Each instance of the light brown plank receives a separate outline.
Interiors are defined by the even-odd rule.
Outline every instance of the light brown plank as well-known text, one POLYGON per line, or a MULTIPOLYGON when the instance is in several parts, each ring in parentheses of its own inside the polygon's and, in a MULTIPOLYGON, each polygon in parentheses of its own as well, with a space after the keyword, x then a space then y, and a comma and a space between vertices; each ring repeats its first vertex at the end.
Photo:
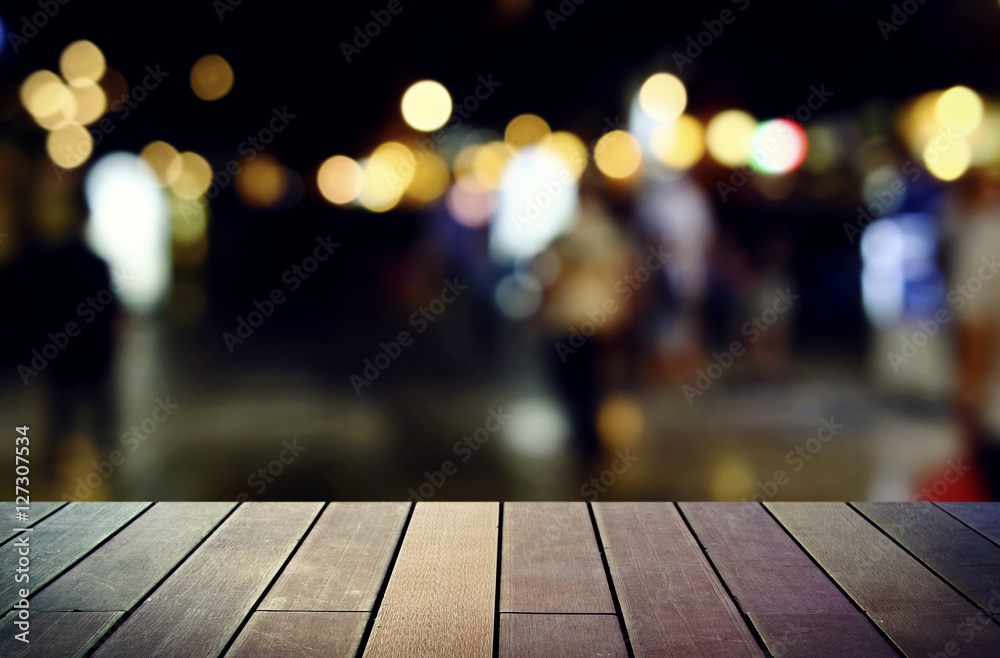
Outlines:
POLYGON ((11 502, 2 502, 0 508, 0 545, 16 535, 15 528, 33 527, 59 509, 65 506, 65 502, 36 502, 31 504, 29 510, 25 513, 29 516, 27 524, 16 519, 16 504, 11 502))
POLYGON ((236 504, 234 503, 157 503, 98 549, 61 576, 31 600, 32 610, 128 611, 194 549, 236 504))
POLYGON ((597 613, 614 614, 614 605, 586 503, 508 503, 504 505, 502 563, 501 567, 500 612, 551 613, 597 613))
POLYGON ((1000 614, 1000 548, 941 509, 929 503, 857 503, 855 507, 933 571, 978 604, 984 610, 996 615, 1000 614))
POLYGON ((259 611, 254 613, 226 655, 227 658, 293 657, 302 658, 353 658, 358 648, 369 614, 365 612, 305 612, 259 611))
POLYGON ((7 658, 33 657, 54 658, 84 656, 86 652, 86 647, 90 646, 112 627, 122 613, 113 611, 99 612, 32 612, 29 621, 31 630, 27 638, 31 641, 26 644, 15 639, 14 634, 20 631, 12 625, 16 611, 11 611, 0 623, 0 656, 7 658))
POLYGON ((317 515, 322 505, 318 503, 281 503, 260 502, 243 504, 143 602, 121 627, 100 647, 95 656, 215 656, 221 652, 317 515))
POLYGON ((504 658, 550 658, 558 656, 628 658, 617 615, 599 614, 500 614, 499 657, 504 658))
POLYGON ((674 506, 668 503, 594 503, 593 508, 635 656, 717 656, 721 658, 764 655, 674 506))
POLYGON ((0 579, 0 611, 7 612, 18 599, 18 591, 26 585, 14 581, 14 575, 20 547, 14 548, 25 537, 29 547, 30 570, 28 587, 33 594, 104 541, 148 507, 151 503, 72 503, 57 511, 29 531, 21 533, 0 551, 0 572, 12 576, 0 579))
POLYGON ((943 652, 947 655, 958 655, 950 652, 957 649, 963 658, 996 656, 996 649, 1000 644, 1000 628, 856 511, 844 503, 766 503, 780 522, 900 649, 908 654, 921 656, 943 652))
POLYGON ((488 658, 492 653, 495 608, 499 510, 499 503, 433 503, 419 502, 414 510, 364 654, 368 658, 432 655, 441 658, 488 658))
POLYGON ((772 654, 788 657, 816 658, 855 655, 894 657, 898 654, 883 638, 872 623, 852 604, 761 506, 755 503, 680 503, 681 509, 740 608, 748 615, 772 654))
POLYGON ((266 610, 337 611, 371 611, 398 541, 409 507, 409 503, 331 503, 257 609, 266 610))

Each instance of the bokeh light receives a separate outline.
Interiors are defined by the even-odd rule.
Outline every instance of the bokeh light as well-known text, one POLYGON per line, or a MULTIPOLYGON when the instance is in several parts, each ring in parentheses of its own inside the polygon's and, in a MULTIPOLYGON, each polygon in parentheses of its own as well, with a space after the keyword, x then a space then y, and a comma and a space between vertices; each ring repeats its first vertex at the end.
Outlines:
POLYGON ((171 185, 180 175, 182 166, 179 160, 179 152, 171 145, 163 141, 154 141, 147 145, 140 153, 140 158, 149 166, 156 176, 161 186, 165 187, 171 185))
POLYGON ((642 152, 639 142, 630 134, 622 130, 615 130, 609 132, 600 138, 594 149, 594 158, 596 166, 606 176, 616 179, 626 179, 637 172, 642 162, 642 152))
POLYGON ((633 398, 625 394, 619 393, 607 397, 601 404, 597 413, 597 429, 599 437, 606 448, 610 451, 632 447, 640 440, 644 426, 644 416, 640 406, 633 398))
POLYGON ((691 167, 699 161, 705 152, 705 137, 703 125, 695 118, 689 115, 682 115, 677 121, 662 124, 655 129, 652 136, 651 151, 659 162, 675 170, 685 170, 691 167))
POLYGON ((445 197, 445 204, 449 213, 458 223, 471 228, 479 228, 488 224, 492 216, 496 203, 496 193, 486 187, 472 174, 466 174, 450 187, 445 197))
POLYGON ((48 133, 46 147, 49 156, 53 163, 65 169, 73 169, 87 161, 92 153, 94 145, 92 136, 87 130, 78 124, 69 123, 48 133))
POLYGON ((935 116, 939 124, 957 135, 967 135, 977 128, 982 120, 984 111, 983 101, 975 91, 963 86, 955 86, 942 93, 935 103, 935 116))
POLYGON ((355 160, 343 155, 335 155, 323 162, 319 169, 317 176, 317 183, 320 192, 327 201, 340 205, 349 203, 357 199, 363 187, 364 175, 362 168, 355 160))
POLYGON ((754 135, 751 150, 752 157, 750 161, 751 167, 760 172, 776 174, 789 172, 801 165, 807 155, 807 139, 804 131, 797 123, 784 119, 778 119, 761 123, 754 135))
POLYGON ((732 167, 741 166, 749 160, 752 141, 757 127, 757 121, 749 114, 741 110, 726 110, 716 115, 709 121, 706 132, 706 146, 711 156, 721 164, 732 167))
POLYGON ((441 127, 446 123, 452 112, 452 99, 446 88, 438 82, 431 80, 424 80, 413 84, 407 89, 402 98, 401 109, 403 117, 407 124, 417 130, 427 132, 435 130, 441 127))
POLYGON ((651 118, 657 121, 671 121, 678 118, 685 110, 687 103, 687 92, 683 83, 676 76, 666 73, 657 73, 648 78, 643 84, 639 92, 639 104, 643 111, 651 118))
POLYGON ((107 111, 107 100, 104 90, 97 84, 89 81, 84 84, 68 87, 74 98, 75 104, 75 111, 72 117, 74 121, 83 125, 88 125, 97 121, 107 111))
POLYGON ((201 156, 196 153, 188 151, 181 153, 176 157, 168 168, 167 178, 171 178, 170 189, 178 196, 184 199, 195 199, 203 195, 211 185, 213 172, 209 163, 201 156))
POLYGON ((210 54, 204 56, 195 62, 190 72, 190 84, 193 92, 201 99, 207 101, 214 101, 222 98, 228 94, 234 84, 234 72, 229 63, 222 56, 215 54, 210 54))
POLYGON ((261 153, 251 161, 245 164, 241 173, 235 177, 235 183, 236 191, 241 200, 249 207, 260 209, 271 208, 280 202, 286 195, 289 185, 289 177, 286 168, 280 163, 276 157, 266 153, 261 153))
POLYGON ((72 43, 64 49, 60 57, 59 65, 63 77, 71 86, 81 86, 97 83, 102 77, 105 71, 106 64, 104 55, 94 43, 86 40, 81 40, 72 43))
POLYGON ((378 147, 363 165, 364 174, 363 183, 358 199, 362 206, 374 212, 385 212, 396 206, 415 175, 416 161, 414 154, 404 145, 398 142, 386 142, 378 147))
POLYGON ((971 163, 972 155, 970 145, 963 138, 955 138, 951 143, 939 148, 932 142, 928 144, 923 153, 923 162, 930 173, 937 178, 944 181, 953 181, 962 176, 968 169, 971 163))
POLYGON ((579 179, 585 170, 588 162, 588 156, 587 149, 582 140, 572 133, 564 131, 556 131, 544 145, 561 158, 573 174, 574 178, 579 179))
POLYGON ((499 185, 505 166, 510 157, 510 152, 503 142, 495 141, 477 147, 472 154, 472 174, 486 189, 496 189, 499 185))
POLYGON ((406 189, 404 197, 411 205, 421 206, 433 202, 442 196, 448 188, 450 177, 448 166, 441 158, 432 153, 426 153, 417 163, 416 170, 412 180, 406 189))
POLYGON ((551 130, 547 122, 539 116, 532 114, 522 114, 511 120, 505 130, 504 141, 511 152, 546 140, 551 134, 551 130))

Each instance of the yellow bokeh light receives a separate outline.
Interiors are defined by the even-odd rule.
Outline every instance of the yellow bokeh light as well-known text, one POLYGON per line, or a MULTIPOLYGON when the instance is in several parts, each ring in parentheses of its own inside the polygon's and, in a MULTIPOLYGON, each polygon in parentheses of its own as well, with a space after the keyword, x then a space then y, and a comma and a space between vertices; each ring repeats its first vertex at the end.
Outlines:
POLYGON ((933 91, 924 94, 908 105, 902 112, 899 125, 900 131, 912 152, 919 153, 930 139, 941 129, 936 121, 936 104, 943 92, 933 91))
POLYGON ((964 135, 968 134, 977 128, 982 120, 984 111, 983 101, 975 91, 963 86, 955 86, 944 92, 937 98, 934 108, 936 120, 940 125, 949 129, 956 135, 964 135))
POLYGON ((90 82, 77 86, 68 87, 75 100, 75 110, 72 120, 83 125, 88 125, 97 121, 105 112, 107 108, 107 99, 104 91, 97 83, 90 82))
POLYGON ((482 185, 486 189, 496 189, 499 185, 503 172, 511 153, 503 142, 493 141, 481 146, 475 150, 472 160, 472 174, 482 185))
POLYGON ((263 153, 243 166, 243 170, 235 178, 236 192, 244 203, 251 207, 263 209, 272 207, 283 199, 288 189, 288 173, 284 166, 273 156, 263 153))
POLYGON ((170 203, 171 209, 170 219, 171 235, 172 240, 177 244, 188 246, 197 245, 205 239, 207 230, 208 218, 208 204, 199 199, 192 200, 175 197, 171 197, 170 203))
POLYGON ((732 167, 743 165, 749 160, 752 140, 757 127, 757 121, 749 114, 740 110, 726 110, 716 115, 709 121, 705 135, 707 148, 711 156, 721 164, 732 167))
POLYGON ((33 104, 32 98, 41 87, 51 84, 62 84, 61 78, 56 74, 48 70, 39 70, 29 75, 22 83, 20 89, 20 99, 24 107, 33 115, 36 113, 32 110, 33 104))
POLYGON ((384 212, 396 206, 416 174, 416 159, 412 152, 404 145, 397 142, 387 142, 377 147, 364 166, 364 180, 358 199, 362 206, 374 212, 384 212))
POLYGON ((147 145, 140 153, 140 158, 148 164, 156 175, 161 186, 166 187, 173 183, 181 173, 182 166, 178 151, 168 143, 161 141, 154 141, 147 145))
POLYGON ((663 124, 655 129, 652 136, 651 149, 654 155, 662 164, 677 170, 684 170, 690 168, 700 160, 705 150, 705 139, 704 128, 697 119, 689 115, 683 115, 675 122, 663 124))
POLYGON ((93 150, 93 140, 89 132, 79 124, 69 123, 49 133, 46 142, 46 146, 48 154, 53 163, 65 169, 70 169, 80 166, 89 158, 93 150))
POLYGON ((626 449, 636 444, 641 436, 644 424, 644 418, 641 408, 635 400, 625 394, 614 394, 605 399, 601 404, 597 416, 597 429, 599 437, 606 448, 611 451, 618 449, 626 449))
POLYGON ((709 487, 711 499, 717 501, 734 501, 752 496, 754 492, 754 485, 757 476, 752 464, 743 455, 733 454, 723 454, 715 457, 711 460, 709 478, 709 487))
POLYGON ((639 92, 639 104, 641 108, 648 116, 657 121, 670 121, 679 117, 687 106, 687 94, 685 86, 676 76, 666 73, 658 73, 653 75, 644 82, 639 92))
POLYGON ((446 88, 440 83, 430 80, 424 80, 413 84, 407 89, 402 98, 401 109, 403 117, 407 124, 417 130, 426 132, 438 129, 446 123, 452 112, 452 100, 446 88))
POLYGON ((441 197, 447 189, 450 179, 448 166, 441 158, 432 153, 426 153, 417 165, 415 174, 405 193, 406 199, 416 205, 423 205, 434 201, 441 197))
POLYGON ((364 175, 361 166, 351 158, 341 155, 335 155, 323 162, 319 169, 317 176, 317 182, 320 192, 327 201, 340 205, 349 203, 357 199, 363 187, 364 175))
POLYGON ((505 131, 505 142, 511 153, 523 147, 545 141, 551 134, 551 130, 548 124, 539 116, 532 114, 522 114, 511 120, 505 131))
POLYGON ((564 131, 556 131, 546 143, 546 147, 556 154, 567 166, 575 179, 579 179, 586 168, 588 161, 587 149, 584 143, 574 134, 564 131))
POLYGON ((944 143, 948 140, 933 140, 928 144, 923 153, 923 161, 928 171, 937 178, 944 181, 952 181, 962 176, 968 169, 971 163, 971 148, 963 138, 955 138, 949 143, 944 143))
POLYGON ((594 154, 595 163, 600 171, 606 176, 616 179, 623 179, 632 176, 640 167, 642 160, 641 148, 637 140, 630 134, 622 130, 614 130, 601 137, 595 147, 594 154))
POLYGON ((201 156, 193 152, 183 152, 178 155, 168 167, 167 177, 172 179, 170 189, 179 197, 190 200, 198 198, 206 192, 211 184, 213 172, 209 163, 201 156))
POLYGON ((229 93, 233 85, 234 79, 233 69, 224 58, 216 54, 210 54, 204 56, 195 62, 190 72, 190 84, 193 92, 202 100, 211 101, 220 99, 229 93))
POLYGON ((463 148, 455 155, 452 165, 452 169, 454 177, 458 184, 462 184, 463 180, 467 180, 465 176, 472 173, 475 157, 480 148, 482 148, 483 144, 471 144, 463 148))
POLYGON ((60 82, 50 82, 42 85, 33 92, 29 100, 28 109, 37 123, 50 131, 72 122, 77 112, 77 102, 69 87, 60 82))
POLYGON ((99 48, 92 42, 85 40, 80 40, 71 44, 64 49, 60 57, 60 71, 67 82, 73 86, 83 86, 96 83, 102 78, 106 67, 105 57, 99 48))

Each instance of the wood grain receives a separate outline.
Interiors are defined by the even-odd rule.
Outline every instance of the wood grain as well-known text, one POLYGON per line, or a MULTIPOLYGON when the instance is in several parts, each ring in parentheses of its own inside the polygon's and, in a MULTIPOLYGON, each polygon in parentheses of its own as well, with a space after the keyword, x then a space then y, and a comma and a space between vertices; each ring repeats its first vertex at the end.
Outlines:
POLYGON ((780 522, 901 650, 910 655, 958 655, 952 650, 959 651, 963 658, 996 656, 996 649, 1000 644, 1000 629, 997 625, 852 508, 843 503, 766 503, 780 522))
POLYGON ((15 639, 14 634, 19 632, 13 625, 13 618, 17 611, 11 611, 0 623, 0 655, 6 658, 37 657, 47 658, 84 656, 87 649, 112 627, 122 613, 113 611, 97 612, 32 612, 29 621, 31 630, 27 638, 31 641, 26 644, 15 639))
POLYGON ((984 610, 993 615, 1000 614, 1000 548, 944 511, 929 503, 859 503, 854 506, 933 571, 978 604, 984 610))
POLYGON ((602 614, 500 614, 499 653, 500 658, 550 658, 560 656, 596 656, 616 658, 627 658, 627 653, 617 616, 602 614))
POLYGON ((597 613, 614 614, 614 605, 586 503, 508 503, 504 506, 500 601, 500 612, 553 613, 597 613))
POLYGON ((128 619, 96 652, 101 656, 215 656, 221 652, 307 530, 323 505, 319 503, 281 503, 257 502, 240 505, 232 515, 152 593, 128 619))
POLYGON ((441 658, 487 658, 492 655, 493 642, 499 511, 498 503, 420 503, 415 508, 364 653, 367 658, 431 655, 441 658))
POLYGON ((898 655, 865 616, 852 604, 761 506, 755 503, 681 503, 680 508, 741 609, 749 616, 772 654, 790 657, 837 657, 847 655, 884 656, 889 657, 898 655))
POLYGON ((129 611, 212 531, 236 503, 157 503, 93 553, 62 575, 31 600, 32 609, 43 610, 129 611))
POLYGON ((960 520, 996 544, 1000 546, 1000 503, 977 502, 979 503, 937 503, 938 507, 960 520))
POLYGON ((62 502, 38 502, 32 503, 27 513, 28 517, 28 524, 16 520, 16 504, 9 502, 2 502, 0 506, 0 521, 3 525, 0 529, 0 545, 16 535, 15 528, 33 527, 66 504, 62 502))
POLYGON ((764 655, 674 506, 668 503, 594 503, 593 508, 635 656, 718 656, 722 658, 764 655))
POLYGON ((370 611, 384 579, 409 509, 409 503, 331 503, 266 596, 259 609, 266 610, 340 611, 370 611))
POLYGON ((148 507, 150 503, 72 503, 58 510, 29 531, 21 533, 0 551, 0 572, 12 576, 0 579, 0 612, 6 613, 18 599, 18 590, 26 586, 15 582, 14 577, 20 547, 14 551, 14 546, 25 536, 29 545, 30 566, 28 588, 33 594, 104 541, 148 507))
POLYGON ((226 658, 249 658, 294 656, 298 658, 353 658, 359 646, 369 614, 365 612, 309 612, 259 611, 254 613, 226 654, 226 658))

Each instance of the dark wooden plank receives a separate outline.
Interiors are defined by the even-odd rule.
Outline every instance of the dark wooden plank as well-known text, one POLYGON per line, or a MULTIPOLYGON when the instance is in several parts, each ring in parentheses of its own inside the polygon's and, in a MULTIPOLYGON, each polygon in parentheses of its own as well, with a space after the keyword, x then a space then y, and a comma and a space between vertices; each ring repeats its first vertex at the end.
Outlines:
POLYGON ((25 528, 34 526, 64 506, 66 502, 40 502, 32 503, 28 512, 28 523, 16 521, 16 504, 9 502, 2 502, 0 508, 0 545, 16 535, 15 528, 25 528))
POLYGON ((57 579, 31 600, 33 610, 129 611, 203 540, 233 508, 236 503, 157 503, 93 553, 57 579))
POLYGON ((304 658, 353 658, 359 646, 369 614, 365 612, 309 612, 259 611, 254 613, 228 652, 225 658, 258 658, 262 656, 292 656, 304 658))
POLYGON ((409 508, 409 503, 331 503, 257 609, 266 610, 337 611, 371 611, 395 549, 409 508))
POLYGON ((739 606, 751 619, 772 654, 790 657, 838 657, 846 655, 883 656, 890 657, 898 655, 865 616, 852 604, 761 506, 755 503, 680 503, 681 509, 739 606))
POLYGON ((761 656, 762 652, 707 560, 673 505, 668 503, 594 503, 593 508, 635 656, 717 656, 724 658, 739 656, 761 656))
POLYGON ((944 511, 929 503, 859 503, 854 506, 932 570, 978 604, 982 609, 994 615, 1000 614, 1000 548, 944 511))
POLYGON ((597 656, 615 658, 628 658, 617 615, 600 614, 500 614, 499 654, 500 658, 549 658, 559 656, 597 656))
POLYGON ((1000 643, 1000 627, 853 509, 844 503, 766 503, 780 522, 901 650, 910 655, 957 655, 952 651, 959 651, 963 657, 995 657, 1000 643))
POLYGON ((549 613, 597 613, 614 614, 614 605, 586 503, 508 503, 504 506, 500 601, 500 612, 549 613))
POLYGON ((28 532, 21 533, 0 551, 0 573, 11 574, 9 578, 0 579, 0 611, 6 613, 18 599, 18 591, 26 585, 31 592, 37 591, 104 541, 148 507, 151 503, 72 503, 57 511, 28 532), (28 584, 16 583, 13 577, 19 556, 14 547, 23 537, 27 537, 30 563, 29 580, 28 584))
POLYGON ((95 656, 215 656, 221 652, 319 513, 321 503, 281 503, 259 502, 243 504, 149 596, 118 630, 100 647, 95 656))
POLYGON ((16 658, 33 656, 48 658, 85 656, 86 647, 90 646, 109 630, 123 613, 114 611, 94 612, 31 612, 29 642, 26 644, 15 639, 14 634, 20 632, 12 625, 17 611, 11 611, 0 623, 0 656, 7 658, 16 658))
POLYGON ((941 508, 989 539, 996 544, 1000 546, 1000 503, 989 503, 985 502, 973 503, 960 503, 951 502, 936 504, 941 508))
POLYGON ((374 624, 364 655, 369 658, 433 655, 439 658, 487 658, 492 655, 493 646, 499 511, 498 503, 420 503, 416 505, 374 624))

